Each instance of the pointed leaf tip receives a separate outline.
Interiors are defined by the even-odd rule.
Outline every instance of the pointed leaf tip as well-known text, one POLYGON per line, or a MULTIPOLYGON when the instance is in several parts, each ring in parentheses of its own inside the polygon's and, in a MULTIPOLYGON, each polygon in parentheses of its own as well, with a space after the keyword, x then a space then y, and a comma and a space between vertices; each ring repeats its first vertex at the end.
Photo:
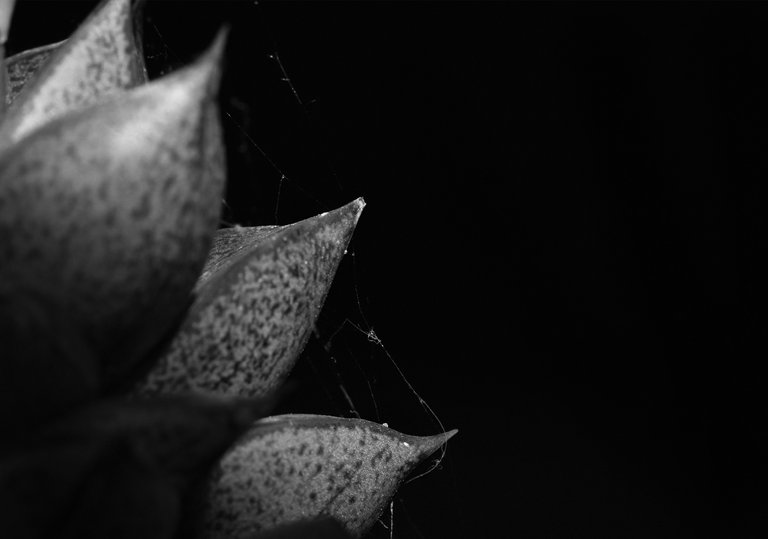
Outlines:
POLYGON ((302 519, 326 515, 336 518, 355 536, 361 536, 373 525, 404 478, 419 464, 457 432, 451 431, 427 437, 409 436, 375 423, 363 420, 304 414, 290 414, 261 419, 221 460, 219 468, 213 475, 204 518, 206 539, 245 537, 302 519))
POLYGON ((192 74, 207 94, 212 96, 217 93, 221 75, 223 59, 227 41, 230 30, 228 25, 224 25, 218 31, 211 43, 199 57, 187 68, 180 70, 180 75, 187 74, 192 74))
POLYGON ((354 218, 354 222, 353 227, 356 226, 363 211, 366 205, 366 203, 363 197, 359 197, 359 198, 355 200, 348 204, 349 209, 353 212, 354 218))
POLYGON ((342 211, 350 212, 358 218, 361 214, 366 205, 367 205, 363 197, 359 197, 352 201, 341 207, 342 211))
POLYGON ((208 62, 216 64, 220 63, 223 57, 230 32, 230 26, 225 23, 217 32, 209 46, 203 54, 203 58, 206 58, 208 62))
POLYGON ((423 453, 423 459, 425 459, 437 451, 444 445, 454 436, 458 433, 458 429, 455 429, 429 436, 421 437, 421 445, 423 453))
POLYGON ((52 306, 66 313, 108 365, 102 372, 112 383, 154 346, 184 309, 210 247, 220 214, 219 205, 224 188, 226 167, 216 102, 207 88, 217 69, 210 68, 218 57, 215 53, 199 64, 52 120, 3 152, 0 166, 0 231, 6 239, 0 246, 0 276, 19 275, 33 286, 42 286, 62 291, 52 306))
POLYGON ((167 352, 138 387, 138 393, 149 394, 199 391, 238 396, 262 396, 276 388, 287 376, 305 345, 353 232, 363 206, 361 198, 342 207, 294 224, 267 230, 242 228, 219 232, 212 251, 218 259, 206 263, 206 269, 196 287, 196 300, 167 352))

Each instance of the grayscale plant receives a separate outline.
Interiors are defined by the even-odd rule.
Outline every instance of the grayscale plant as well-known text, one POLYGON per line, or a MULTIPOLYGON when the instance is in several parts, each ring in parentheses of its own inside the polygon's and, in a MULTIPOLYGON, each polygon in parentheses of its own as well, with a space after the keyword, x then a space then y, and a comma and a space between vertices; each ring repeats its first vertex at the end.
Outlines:
MULTIPOLYGON (((311 332, 365 203, 361 197, 335 210, 286 226, 218 228, 227 173, 216 97, 227 30, 190 66, 149 82, 137 36, 142 0, 104 0, 68 40, 19 53, 5 60, 0 133, 0 371, 0 536, 5 538, 82 537, 168 538, 343 537, 364 535, 377 520, 401 483, 414 467, 443 446, 456 430, 423 437, 409 436, 366 420, 314 415, 268 415, 311 332)), ((14 2, 0 0, 0 42, 4 44, 14 2)))

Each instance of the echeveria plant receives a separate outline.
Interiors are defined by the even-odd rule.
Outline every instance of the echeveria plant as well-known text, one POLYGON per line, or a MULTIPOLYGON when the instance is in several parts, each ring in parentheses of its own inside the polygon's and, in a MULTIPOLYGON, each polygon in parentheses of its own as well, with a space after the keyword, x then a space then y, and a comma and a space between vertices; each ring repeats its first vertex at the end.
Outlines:
MULTIPOLYGON (((401 482, 417 464, 442 446, 456 431, 424 437, 408 436, 369 421, 307 414, 268 416, 281 386, 304 347, 365 203, 361 198, 335 210, 286 226, 218 228, 227 173, 216 98, 226 31, 190 66, 148 82, 136 29, 142 0, 104 0, 68 40, 16 54, 5 61, 0 130, 0 340, 0 536, 9 538, 68 537, 339 537, 363 535, 376 521, 401 482)), ((0 42, 5 43, 13 2, 0 0, 0 42)))

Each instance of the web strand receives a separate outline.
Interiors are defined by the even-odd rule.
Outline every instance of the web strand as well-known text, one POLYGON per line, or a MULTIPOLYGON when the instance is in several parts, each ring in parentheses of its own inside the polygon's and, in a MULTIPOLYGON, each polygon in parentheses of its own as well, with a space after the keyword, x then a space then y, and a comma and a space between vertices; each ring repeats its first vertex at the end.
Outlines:
MULTIPOLYGON (((314 333, 317 340, 322 346, 334 377, 334 382, 323 382, 313 358, 308 358, 310 366, 327 397, 336 409, 340 408, 339 394, 351 414, 359 418, 361 414, 346 386, 341 367, 332 348, 338 337, 348 326, 368 340, 372 363, 378 353, 382 353, 406 388, 442 433, 446 432, 443 423, 433 409, 416 390, 384 344, 367 318, 361 295, 356 252, 350 247, 352 270, 352 284, 360 322, 356 323, 347 316, 324 340, 316 326, 314 333), (336 385, 338 390, 337 397, 333 396, 328 386, 336 385)), ((238 130, 246 144, 256 151, 278 177, 273 216, 275 223, 279 222, 280 203, 283 196, 283 183, 287 182, 305 197, 327 210, 329 206, 287 175, 279 164, 267 154, 245 127, 238 122, 229 111, 223 110, 223 118, 238 130)), ((314 127, 308 105, 315 103, 314 99, 307 101, 303 99, 278 51, 277 40, 267 38, 272 45, 266 54, 276 65, 280 79, 285 85, 307 120, 307 125, 314 127)), ((356 359, 354 353, 348 353, 363 376, 372 402, 376 421, 381 422, 381 412, 370 376, 356 359)), ((407 480, 407 484, 430 473, 439 467, 446 455, 446 444, 441 447, 439 457, 434 459, 427 470, 407 480)), ((179 58, 169 46, 156 26, 149 22, 161 41, 165 56, 170 55, 175 63, 179 64, 179 58)), ((389 525, 380 519, 380 523, 388 530, 390 539, 394 539, 394 498, 389 504, 389 525)), ((398 497, 401 508, 400 512, 419 537, 423 537, 409 516, 402 498, 398 497)), ((345 190, 329 158, 327 164, 341 194, 345 190)), ((266 14, 260 9, 260 20, 266 21, 266 14)), ((258 2, 253 2, 255 8, 261 7, 258 2)))
POLYGON ((275 60, 281 72, 282 78, 280 80, 287 83, 292 93, 300 106, 307 112, 301 99, 282 62, 277 51, 273 45, 274 51, 268 58, 275 60))
MULTIPOLYGON (((328 204, 319 199, 310 192, 304 188, 298 183, 293 181, 283 170, 262 148, 239 122, 238 123, 229 111, 223 110, 223 113, 228 121, 237 128, 238 131, 245 139, 259 154, 275 172, 279 175, 275 205, 273 217, 275 224, 278 224, 279 206, 282 192, 283 182, 287 181, 318 205, 323 208, 328 208, 328 204)), ((287 81, 292 92, 306 114, 308 114, 293 84, 287 74, 287 73, 276 51, 268 56, 276 59, 283 75, 283 80, 287 81)), ((170 47, 157 27, 152 21, 148 21, 151 26, 160 40, 166 55, 172 57, 174 63, 179 63, 180 59, 179 55, 170 47)))

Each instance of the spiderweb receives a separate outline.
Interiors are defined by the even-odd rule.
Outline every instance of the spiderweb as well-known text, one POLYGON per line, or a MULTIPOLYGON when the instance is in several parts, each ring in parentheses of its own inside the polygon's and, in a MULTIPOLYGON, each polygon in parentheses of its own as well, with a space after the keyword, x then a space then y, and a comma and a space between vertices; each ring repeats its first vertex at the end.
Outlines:
MULTIPOLYGON (((150 78, 155 78, 185 65, 207 46, 221 23, 231 24, 241 17, 258 23, 251 36, 233 30, 229 46, 236 61, 225 67, 220 104, 230 172, 238 181, 230 182, 225 200, 222 226, 288 224, 338 207, 360 196, 366 196, 365 189, 339 174, 333 162, 328 128, 313 110, 319 100, 301 85, 312 83, 302 71, 292 72, 292 60, 297 54, 284 53, 283 35, 273 25, 268 8, 258 2, 212 2, 148 0, 144 9, 144 51, 150 78), (235 80, 231 75, 246 66, 257 85, 242 85, 243 79, 235 80), (254 104, 279 111, 278 123, 265 122, 264 110, 257 110, 254 104)), ((407 350, 390 350, 386 344, 391 333, 397 330, 396 313, 390 314, 370 302, 367 292, 377 286, 369 263, 359 245, 366 245, 367 211, 363 214, 308 344, 290 379, 297 380, 301 396, 286 403, 287 411, 358 417, 382 423, 407 434, 432 434, 446 431, 440 418, 409 379, 407 350)), ((35 3, 21 1, 17 6, 14 23, 37 31, 12 34, 12 53, 66 38, 98 2, 46 2, 46 10, 60 10, 59 14, 40 21, 35 3)), ((409 493, 419 487, 436 498, 427 485, 418 485, 420 478, 447 463, 445 447, 407 480, 415 483, 400 491, 370 537, 432 537, 429 523, 419 522, 409 493)), ((459 499, 455 487, 450 495, 459 499)), ((367 199, 372 208, 377 200, 367 199)), ((443 473, 453 474, 449 466, 443 473)))
MULTIPOLYGON (((259 111, 254 110, 253 97, 242 95, 242 90, 222 91, 222 118, 227 146, 233 153, 227 157, 239 165, 238 171, 246 176, 239 185, 230 185, 225 199, 222 226, 287 224, 336 207, 366 193, 338 174, 325 148, 318 151, 314 146, 320 133, 327 140, 327 132, 311 111, 316 99, 304 93, 298 82, 292 77, 290 58, 281 56, 280 36, 270 28, 270 16, 259 2, 244 2, 237 8, 252 20, 261 21, 255 30, 262 38, 250 42, 247 53, 254 77, 265 87, 264 102, 275 103, 299 131, 299 136, 287 136, 258 124, 259 111), (254 196, 262 200, 260 206, 242 202, 254 196), (307 167, 293 166, 298 162, 312 164, 307 167)), ((366 292, 375 282, 368 283, 363 277, 370 272, 356 245, 365 241, 365 211, 316 325, 311 339, 291 377, 299 382, 300 398, 290 399, 286 405, 294 412, 318 413, 361 418, 382 423, 407 434, 431 434, 445 431, 442 421, 409 380, 407 371, 399 365, 407 354, 405 350, 390 351, 386 346, 387 335, 377 333, 374 315, 376 307, 371 305, 366 292)), ((152 78, 177 68, 189 60, 189 53, 181 54, 158 17, 147 8, 145 43, 148 67, 152 78)), ((400 491, 371 533, 370 537, 429 537, 429 523, 415 523, 409 510, 408 487, 400 491)), ((446 458, 445 447, 406 481, 413 482, 441 467, 446 458)))

